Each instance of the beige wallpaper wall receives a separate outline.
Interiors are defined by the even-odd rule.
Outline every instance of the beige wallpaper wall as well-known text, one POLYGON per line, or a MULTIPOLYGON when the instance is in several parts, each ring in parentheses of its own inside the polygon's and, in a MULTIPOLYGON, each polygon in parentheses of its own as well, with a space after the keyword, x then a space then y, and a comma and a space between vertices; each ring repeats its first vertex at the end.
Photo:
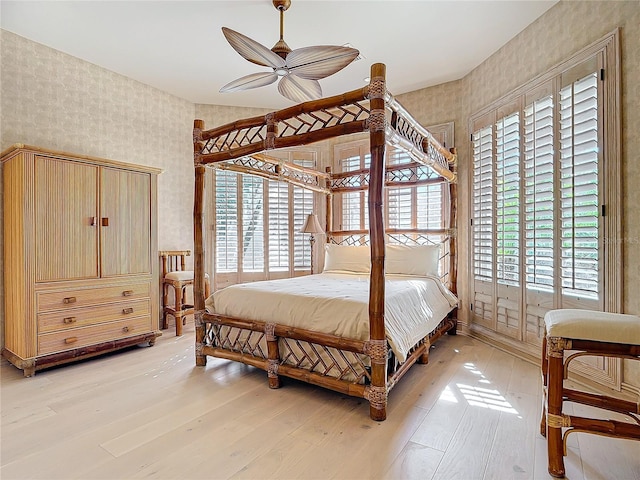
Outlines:
MULTIPOLYGON (((191 211, 192 207, 191 131, 194 118, 202 118, 208 129, 243 117, 265 114, 265 110, 193 104, 7 32, 1 30, 0 45, 2 57, 0 149, 19 142, 126 161, 153 165, 164 169, 159 188, 160 231, 159 248, 186 248, 192 245, 191 211)), ((459 208, 461 249, 459 272, 463 305, 468 305, 468 294, 464 280, 467 274, 466 247, 464 239, 468 238, 468 204, 469 136, 467 120, 471 114, 616 28, 622 27, 622 119, 623 129, 624 269, 624 309, 628 312, 640 314, 640 217, 631 210, 640 203, 640 162, 637 153, 640 149, 640 58, 640 1, 568 2, 562 1, 555 6, 461 80, 397 96, 398 100, 425 125, 454 121, 460 164, 460 187, 459 208)), ((640 386, 640 369, 626 368, 625 379, 640 386)), ((464 309, 460 312, 463 321, 467 319, 464 309)))

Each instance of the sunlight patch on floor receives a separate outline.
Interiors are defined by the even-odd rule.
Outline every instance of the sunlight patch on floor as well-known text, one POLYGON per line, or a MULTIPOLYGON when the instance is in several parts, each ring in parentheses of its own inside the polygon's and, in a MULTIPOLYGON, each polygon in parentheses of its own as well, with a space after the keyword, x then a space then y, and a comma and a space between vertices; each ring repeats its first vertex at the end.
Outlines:
POLYGON ((468 362, 464 364, 464 368, 474 375, 478 376, 477 383, 485 385, 487 387, 469 385, 460 383, 456 383, 455 388, 448 384, 441 393, 439 399, 440 400, 452 403, 459 403, 461 398, 465 399, 468 405, 478 407, 490 409, 520 416, 518 411, 511 405, 499 391, 488 387, 491 383, 475 365, 474 363, 468 362))

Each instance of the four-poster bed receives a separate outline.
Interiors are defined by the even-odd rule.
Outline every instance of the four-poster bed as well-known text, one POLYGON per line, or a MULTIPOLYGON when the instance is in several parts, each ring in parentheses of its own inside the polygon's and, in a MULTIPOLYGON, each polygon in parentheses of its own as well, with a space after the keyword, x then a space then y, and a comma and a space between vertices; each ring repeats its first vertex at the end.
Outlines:
MULTIPOLYGON (((373 64, 370 85, 345 94, 297 105, 286 109, 207 130, 201 120, 194 121, 195 197, 194 205, 196 365, 205 365, 207 355, 238 361, 267 371, 270 388, 278 388, 281 375, 301 380, 369 400, 371 419, 385 420, 388 392, 415 362, 427 363, 430 344, 446 332, 456 333, 455 297, 434 281, 432 269, 414 271, 411 254, 423 259, 430 255, 428 244, 438 245, 440 272, 450 291, 456 294, 456 154, 444 149, 385 89, 385 65, 373 64), (314 317, 314 310, 304 313, 304 307, 291 307, 288 286, 295 280, 301 281, 307 294, 318 284, 336 280, 360 286, 361 292, 345 297, 360 297, 356 315, 365 316, 365 333, 345 333, 342 326, 328 327, 329 320, 318 317, 314 326, 286 320, 283 313, 264 314, 265 306, 256 306, 257 313, 222 308, 228 290, 204 303, 204 202, 205 166, 209 165, 282 181, 327 194, 327 244, 335 245, 330 262, 349 252, 346 264, 354 264, 352 251, 362 256, 362 248, 348 245, 366 245, 367 265, 353 272, 333 271, 299 279, 286 279, 285 297, 276 303, 287 306, 294 317, 314 317), (448 226, 438 229, 385 229, 382 204, 384 186, 422 185, 449 181, 450 206, 448 226), (371 169, 343 173, 319 172, 261 155, 262 151, 306 144, 339 136, 369 131, 371 169), (346 191, 360 191, 368 189, 369 230, 332 231, 332 197, 346 191), (404 149, 413 162, 385 167, 385 143, 404 149), (387 269, 396 275, 385 275, 385 245, 415 243, 415 251, 410 247, 388 247, 387 269), (414 301, 410 296, 429 288, 432 304, 419 297, 414 301), (433 317, 404 328, 404 315, 412 318, 433 317), (415 305, 423 309, 409 313, 402 305, 415 305), (403 329, 399 340, 389 332, 403 329), (390 303, 397 295, 400 308, 390 303), (408 338, 413 344, 399 348, 408 338)), ((282 284, 265 284, 252 291, 248 285, 238 286, 245 300, 226 300, 228 305, 249 304, 280 289, 282 284)), ((323 306, 332 300, 315 291, 311 293, 323 306)), ((327 286, 328 290, 336 292, 336 286, 327 286)))

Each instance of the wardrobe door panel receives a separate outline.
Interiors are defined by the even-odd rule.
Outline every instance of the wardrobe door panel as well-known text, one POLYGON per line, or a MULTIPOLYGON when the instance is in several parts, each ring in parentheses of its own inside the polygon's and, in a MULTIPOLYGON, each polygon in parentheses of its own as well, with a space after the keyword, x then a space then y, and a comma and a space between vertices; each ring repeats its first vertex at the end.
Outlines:
POLYGON ((97 198, 98 176, 98 167, 83 163, 73 162, 47 157, 35 156, 35 203, 36 281, 41 282, 81 279, 97 278, 99 274, 97 261, 98 255, 97 198))
POLYGON ((100 221, 101 243, 101 271, 102 277, 137 274, 151 274, 150 244, 151 220, 151 179, 149 174, 109 168, 103 168, 101 172, 101 214, 100 221))

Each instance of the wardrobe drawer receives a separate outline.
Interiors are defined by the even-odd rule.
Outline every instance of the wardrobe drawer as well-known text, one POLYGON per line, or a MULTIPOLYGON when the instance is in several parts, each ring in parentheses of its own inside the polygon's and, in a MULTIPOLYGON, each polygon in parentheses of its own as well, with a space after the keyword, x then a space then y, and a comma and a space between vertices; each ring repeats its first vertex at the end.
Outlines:
POLYGON ((150 314, 150 303, 148 299, 142 299, 88 307, 77 308, 73 310, 59 311, 38 314, 38 333, 45 333, 101 323, 142 316, 150 314))
POLYGON ((151 324, 151 318, 148 316, 89 326, 66 330, 58 332, 42 334, 38 335, 38 354, 43 355, 105 342, 112 341, 152 331, 151 324))
POLYGON ((37 293, 37 311, 40 312, 56 310, 70 309, 79 307, 143 298, 148 298, 150 295, 150 283, 137 283, 135 284, 125 284, 117 286, 99 287, 93 288, 72 290, 53 292, 41 292, 37 293))

